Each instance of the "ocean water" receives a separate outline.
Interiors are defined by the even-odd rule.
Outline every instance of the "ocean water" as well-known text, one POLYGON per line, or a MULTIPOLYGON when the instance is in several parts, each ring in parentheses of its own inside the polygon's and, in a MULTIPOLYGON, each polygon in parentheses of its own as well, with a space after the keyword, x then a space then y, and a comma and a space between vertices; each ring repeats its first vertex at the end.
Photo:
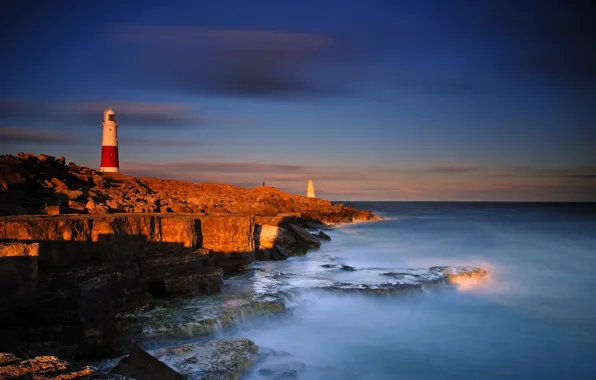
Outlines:
MULTIPOLYGON (((333 240, 305 256, 286 261, 257 264, 263 271, 276 270, 292 274, 287 281, 302 290, 289 300, 294 314, 278 319, 269 319, 243 326, 227 335, 250 338, 260 346, 289 353, 300 379, 563 379, 596 379, 596 207, 591 204, 452 203, 366 202, 351 205, 378 213, 387 220, 345 225, 328 232, 333 240), (400 268, 427 268, 435 265, 476 266, 487 270, 490 276, 488 282, 467 287, 425 292, 421 294, 388 297, 366 294, 317 291, 317 286, 326 281, 347 280, 353 283, 369 283, 378 279, 378 272, 400 268), (353 272, 321 272, 321 264, 332 261, 356 268, 353 272)), ((246 378, 262 379, 267 377, 255 370, 246 378)))

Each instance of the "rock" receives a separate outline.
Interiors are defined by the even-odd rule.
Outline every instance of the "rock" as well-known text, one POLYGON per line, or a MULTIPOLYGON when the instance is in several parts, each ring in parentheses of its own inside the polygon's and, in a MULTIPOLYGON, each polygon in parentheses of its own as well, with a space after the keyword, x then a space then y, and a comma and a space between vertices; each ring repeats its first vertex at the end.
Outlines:
POLYGON ((296 240, 294 235, 284 228, 279 226, 269 225, 262 225, 258 227, 258 228, 256 233, 258 237, 259 249, 273 249, 276 245, 282 247, 292 250, 296 244, 296 240))
POLYGON ((59 215, 60 213, 60 206, 56 205, 45 205, 43 208, 43 212, 47 215, 59 215))
POLYGON ((302 372, 303 374, 306 370, 306 366, 304 363, 295 361, 289 361, 287 362, 281 362, 266 364, 259 368, 257 372, 258 374, 267 378, 276 380, 297 379, 302 372))
POLYGON ((27 216, 0 218, 0 240, 39 241, 39 254, 31 258, 22 248, 6 248, 14 257, 0 262, 0 348, 8 351, 39 352, 39 348, 63 350, 61 356, 68 357, 72 354, 95 356, 111 355, 125 351, 128 345, 140 336, 142 322, 126 313, 146 305, 148 291, 154 294, 169 296, 210 294, 219 291, 222 284, 222 266, 230 269, 249 263, 253 258, 249 251, 254 249, 254 225, 252 217, 203 217, 205 221, 195 215, 165 214, 113 215, 61 215, 53 217, 27 216), (221 248, 217 257, 210 258, 211 252, 200 245, 221 248))
POLYGON ((206 295, 219 293, 223 284, 223 272, 221 268, 217 267, 206 267, 180 272, 163 277, 163 283, 165 295, 172 297, 181 295, 185 296, 206 295))
POLYGON ((160 380, 181 380, 185 378, 183 376, 136 345, 134 345, 129 355, 121 360, 111 371, 111 373, 121 375, 133 379, 160 380))
POLYGON ((51 162, 55 161, 55 157, 44 154, 41 154, 37 157, 40 162, 44 164, 47 164, 51 162))
POLYGON ((272 260, 286 260, 290 255, 283 247, 276 245, 272 251, 271 256, 272 260))
POLYGON ((176 213, 191 213, 193 212, 191 208, 182 203, 174 203, 171 205, 171 209, 176 213))
POLYGON ((91 177, 87 176, 87 175, 74 172, 71 172, 71 174, 78 178, 78 179, 86 184, 88 184, 92 182, 91 179, 91 177))
POLYGON ((82 191, 76 190, 71 190, 61 187, 59 187, 54 191, 58 194, 62 194, 66 196, 69 200, 75 200, 82 196, 82 191))
POLYGON ((95 174, 97 175, 93 175, 92 179, 94 184, 100 188, 104 188, 106 184, 106 182, 104 178, 100 175, 95 174))
POLYGON ((96 203, 95 202, 93 199, 89 199, 85 206, 85 209, 90 210, 94 209, 96 207, 96 203))
POLYGON ((70 200, 68 203, 68 204, 70 211, 70 212, 77 213, 84 213, 86 209, 85 210, 85 206, 81 203, 76 201, 70 200))
POLYGON ((220 379, 239 380, 245 371, 259 359, 258 346, 250 340, 244 339, 216 340, 205 342, 185 344, 177 347, 151 351, 152 355, 176 370, 187 378, 194 379, 220 379))
POLYGON ((11 354, 0 353, 0 379, 7 379, 79 379, 83 380, 100 379, 122 379, 122 377, 115 375, 102 374, 92 367, 86 366, 71 365, 69 362, 62 360, 54 356, 40 356, 24 360, 17 357, 11 354))
POLYGON ((293 224, 289 224, 289 229, 295 233, 297 244, 305 253, 307 249, 315 248, 319 248, 321 244, 319 240, 313 237, 309 232, 302 228, 298 226, 293 224))
POLYGON ((90 209, 88 209, 88 212, 91 214, 108 214, 109 210, 108 206, 107 206, 103 204, 100 204, 90 209))
POLYGON ((160 208, 160 212, 163 213, 165 213, 172 212, 171 208, 167 206, 161 206, 160 208))
POLYGON ((353 267, 347 265, 337 264, 325 264, 320 266, 323 268, 335 270, 342 271, 353 271, 357 270, 353 267))
POLYGON ((319 231, 319 233, 315 235, 315 234, 312 235, 316 238, 317 238, 322 241, 331 241, 331 237, 322 231, 319 231))
POLYGON ((436 266, 428 269, 433 272, 440 272, 444 277, 444 279, 448 284, 460 287, 467 287, 476 285, 484 282, 488 279, 488 275, 487 271, 479 268, 471 267, 458 267, 436 266))
POLYGON ((52 178, 51 181, 51 183, 55 185, 56 187, 67 188, 69 187, 64 183, 64 182, 57 178, 52 178))

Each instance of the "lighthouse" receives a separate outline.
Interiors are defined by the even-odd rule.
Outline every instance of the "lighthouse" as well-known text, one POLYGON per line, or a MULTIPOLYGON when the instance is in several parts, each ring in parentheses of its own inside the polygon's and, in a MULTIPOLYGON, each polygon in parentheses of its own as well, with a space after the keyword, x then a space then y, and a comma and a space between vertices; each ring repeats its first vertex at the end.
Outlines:
POLYGON ((118 125, 115 114, 109 106, 103 113, 103 120, 102 124, 103 128, 102 151, 100 172, 119 172, 118 145, 117 131, 118 125))
POLYGON ((309 198, 313 198, 317 197, 315 195, 314 185, 312 180, 309 180, 307 186, 307 197, 309 198))

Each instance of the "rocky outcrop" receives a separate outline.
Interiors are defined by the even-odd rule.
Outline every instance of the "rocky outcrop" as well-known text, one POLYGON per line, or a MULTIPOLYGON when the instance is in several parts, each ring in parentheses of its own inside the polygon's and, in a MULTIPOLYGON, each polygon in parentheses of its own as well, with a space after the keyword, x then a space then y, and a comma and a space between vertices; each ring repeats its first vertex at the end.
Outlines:
POLYGON ((185 378, 196 379, 231 380, 239 380, 244 372, 259 359, 258 346, 250 340, 244 339, 215 340, 204 342, 187 344, 176 347, 150 351, 150 354, 185 376, 185 378))
MULTIPOLYGON (((128 312, 147 304, 150 292, 155 296, 186 296, 218 293, 223 283, 221 267, 217 263, 224 263, 228 256, 223 250, 233 246, 237 249, 230 254, 239 255, 243 243, 233 234, 226 234, 226 229, 209 228, 203 231, 201 220, 193 216, 173 215, 134 215, 123 214, 102 216, 12 217, 0 219, 0 283, 4 288, 0 296, 1 348, 7 351, 22 350, 33 354, 49 352, 59 353, 61 357, 82 356, 101 356, 124 351, 142 332, 142 323, 138 318, 130 316, 128 312), (222 249, 216 258, 211 250, 202 248, 204 235, 210 247, 222 249)), ((246 250, 252 249, 252 217, 226 219, 225 226, 243 233, 246 250)), ((207 226, 217 225, 212 217, 207 226)))
MULTIPOLYGON (((54 215, 86 213, 95 214, 118 213, 155 213, 153 212, 210 215, 252 215, 274 219, 281 214, 296 215, 300 218, 309 217, 329 224, 377 218, 374 214, 338 204, 333 205, 327 200, 288 194, 271 187, 260 186, 250 189, 230 185, 206 183, 196 184, 187 182, 127 176, 119 173, 103 173, 71 163, 67 165, 63 159, 50 156, 19 153, 16 157, 8 155, 0 156, 0 215, 45 214, 54 215)), ((272 220, 262 224, 278 225, 272 220)))
POLYGON ((192 183, 126 176, 118 173, 100 173, 53 156, 21 153, 17 156, 0 156, 0 287, 0 350, 23 352, 33 355, 55 353, 64 358, 104 356, 124 352, 139 336, 143 327, 141 319, 132 312, 147 305, 153 297, 179 297, 214 294, 221 291, 223 274, 244 270, 256 258, 264 260, 282 260, 320 246, 323 235, 312 236, 306 229, 339 222, 377 218, 374 214, 319 199, 291 195, 270 187, 248 189, 227 185, 192 183))
POLYGON ((109 380, 123 380, 127 378, 117 375, 104 374, 89 366, 83 366, 71 365, 68 361, 61 360, 54 356, 43 356, 31 358, 26 360, 19 358, 12 354, 4 353, 0 353, 0 379, 63 379, 98 380, 102 379, 109 380))
POLYGON ((0 334, 6 334, 0 345, 0 349, 11 351, 18 349, 32 354, 57 353, 62 357, 68 358, 75 354, 81 356, 102 356, 125 351, 143 330, 141 320, 128 312, 147 305, 151 297, 173 297, 215 294, 221 291, 223 273, 243 270, 256 256, 262 259, 281 260, 319 246, 320 242, 304 229, 292 223, 280 221, 285 227, 256 224, 254 216, 214 216, 167 214, 104 214, 106 215, 16 216, 0 218, 0 284, 3 288, 0 298, 0 334))
POLYGON ((183 375, 179 373, 154 357, 138 346, 134 345, 129 355, 119 361, 115 368, 112 369, 111 373, 121 375, 132 379, 155 380, 182 380, 184 379, 183 375))

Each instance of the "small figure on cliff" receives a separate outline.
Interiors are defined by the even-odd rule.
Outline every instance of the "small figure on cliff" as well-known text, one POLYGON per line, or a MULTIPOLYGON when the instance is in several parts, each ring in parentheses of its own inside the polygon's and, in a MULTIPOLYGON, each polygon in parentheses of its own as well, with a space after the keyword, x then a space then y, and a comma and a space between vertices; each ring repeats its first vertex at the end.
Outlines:
POLYGON ((263 185, 261 186, 265 187, 265 181, 263 181, 263 185))

